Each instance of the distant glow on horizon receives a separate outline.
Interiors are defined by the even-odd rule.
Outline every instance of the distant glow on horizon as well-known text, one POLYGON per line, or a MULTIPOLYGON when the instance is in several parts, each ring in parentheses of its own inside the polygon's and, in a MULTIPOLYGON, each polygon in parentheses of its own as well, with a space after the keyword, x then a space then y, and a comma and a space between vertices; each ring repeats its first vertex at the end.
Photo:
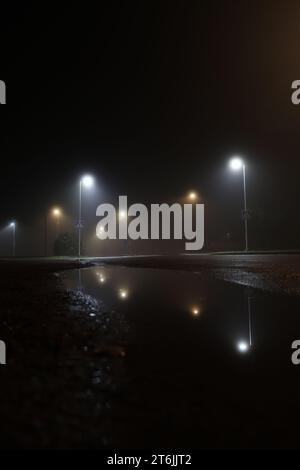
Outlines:
POLYGON ((249 349, 249 344, 245 341, 240 341, 237 343, 237 347, 238 351, 244 353, 248 351, 249 349))
POLYGON ((93 186, 94 182, 94 178, 90 175, 84 175, 81 179, 82 184, 87 188, 89 188, 93 186))
POLYGON ((231 159, 229 163, 230 167, 233 171, 237 171, 241 169, 243 165, 243 163, 242 159, 238 157, 235 157, 231 159))

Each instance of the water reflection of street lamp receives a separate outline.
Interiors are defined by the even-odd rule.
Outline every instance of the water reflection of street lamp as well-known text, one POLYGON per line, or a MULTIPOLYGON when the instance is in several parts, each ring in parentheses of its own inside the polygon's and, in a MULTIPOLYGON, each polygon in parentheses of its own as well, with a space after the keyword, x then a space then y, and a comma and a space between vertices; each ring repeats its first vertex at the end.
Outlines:
POLYGON ((9 226, 12 230, 12 255, 15 256, 16 242, 16 223, 17 222, 13 221, 9 224, 9 226))
POLYGON ((85 175, 80 179, 79 186, 79 207, 78 228, 78 257, 80 260, 81 252, 81 230, 83 226, 82 223, 82 190, 83 188, 87 188, 87 189, 92 187, 94 183, 94 178, 90 175, 85 175))
POLYGON ((96 274, 100 284, 101 284, 105 283, 106 279, 104 275, 100 272, 96 272, 96 274))
POLYGON ((252 346, 252 330, 251 311, 251 296, 248 292, 247 295, 247 301, 248 321, 248 341, 242 340, 237 343, 237 349, 241 352, 243 353, 249 351, 252 346))
POLYGON ((243 176, 243 189, 244 207, 243 216, 244 220, 245 234, 245 251, 248 251, 248 222, 247 203, 246 182, 246 166, 244 162, 241 158, 237 157, 235 157, 230 160, 229 165, 232 171, 240 171, 242 168, 243 176))
POLYGON ((249 342, 250 348, 252 345, 252 330, 251 313, 251 298, 249 294, 247 298, 248 306, 248 316, 249 334, 249 342))

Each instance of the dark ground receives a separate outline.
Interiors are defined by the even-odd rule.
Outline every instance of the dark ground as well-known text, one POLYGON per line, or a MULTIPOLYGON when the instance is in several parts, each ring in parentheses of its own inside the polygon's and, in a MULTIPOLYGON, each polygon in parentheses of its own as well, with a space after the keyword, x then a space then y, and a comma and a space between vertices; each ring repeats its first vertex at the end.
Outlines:
POLYGON ((180 269, 188 271, 201 272, 208 276, 245 286, 271 292, 300 296, 300 253, 266 253, 255 253, 247 254, 243 253, 211 254, 182 254, 178 256, 136 256, 104 258, 93 258, 94 262, 99 263, 102 259, 105 263, 114 264, 122 264, 127 266, 169 269, 180 269))
MULTIPOLYGON (((125 373, 126 345, 130 335, 125 320, 114 312, 103 313, 94 298, 83 294, 80 290, 64 291, 58 272, 79 267, 76 261, 53 260, 46 263, 40 260, 33 261, 11 262, 3 260, 0 264, 1 290, 0 339, 7 343, 7 365, 0 367, 1 380, 0 395, 0 448, 108 448, 113 441, 120 445, 122 438, 121 434, 130 420, 130 412, 111 418, 111 400, 122 395, 122 386, 126 383, 125 373)), ((268 280, 277 291, 283 285, 282 292, 298 293, 298 257, 282 257, 278 263, 274 257, 264 263, 254 258, 247 266, 241 258, 220 258, 213 261, 206 257, 201 262, 185 256, 178 264, 174 259, 136 259, 110 260, 110 263, 178 269, 199 270, 230 280, 234 277, 242 278, 251 285, 251 279, 259 279, 259 286, 268 288, 268 280)), ((143 446, 143 439, 140 435, 139 446, 143 446)), ((134 410, 142 416, 144 410, 134 410)), ((209 443, 209 432, 216 432, 211 429, 206 436, 209 443)))
POLYGON ((0 266, 1 274, 1 291, 0 338, 7 343, 7 365, 0 368, 1 379, 0 396, 0 448, 45 448, 92 447, 101 448, 107 445, 106 435, 110 433, 110 424, 106 417, 106 410, 109 410, 109 399, 115 392, 114 378, 119 375, 119 364, 124 354, 122 344, 124 339, 120 333, 120 320, 102 314, 100 319, 91 322, 88 314, 97 315, 98 306, 93 299, 78 292, 67 292, 62 289, 59 277, 53 275, 56 269, 61 270, 77 267, 77 263, 16 263, 2 262, 0 266))

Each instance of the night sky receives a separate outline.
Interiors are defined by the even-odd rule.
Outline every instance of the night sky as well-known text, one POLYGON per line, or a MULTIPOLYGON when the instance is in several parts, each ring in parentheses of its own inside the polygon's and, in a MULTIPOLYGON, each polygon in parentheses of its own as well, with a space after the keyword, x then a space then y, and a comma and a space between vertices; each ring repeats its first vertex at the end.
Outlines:
POLYGON ((300 108, 291 104, 291 82, 300 78, 300 1, 235 1, 166 1, 141 1, 100 2, 63 5, 29 2, 21 6, 11 3, 1 7, 1 44, 0 77, 7 84, 7 103, 0 111, 1 201, 0 225, 4 227, 12 217, 25 227, 36 224, 53 204, 63 205, 72 219, 76 212, 76 180, 82 172, 92 172, 97 178, 100 190, 90 210, 90 225, 96 227, 95 207, 102 202, 113 202, 119 194, 127 194, 132 202, 153 202, 176 201, 191 189, 197 190, 206 204, 208 235, 212 243, 222 241, 227 232, 242 243, 243 229, 240 217, 242 202, 242 177, 228 172, 227 161, 232 154, 240 154, 246 159, 248 172, 248 201, 252 214, 249 226, 251 248, 300 248, 300 224, 298 215, 300 160, 300 108))

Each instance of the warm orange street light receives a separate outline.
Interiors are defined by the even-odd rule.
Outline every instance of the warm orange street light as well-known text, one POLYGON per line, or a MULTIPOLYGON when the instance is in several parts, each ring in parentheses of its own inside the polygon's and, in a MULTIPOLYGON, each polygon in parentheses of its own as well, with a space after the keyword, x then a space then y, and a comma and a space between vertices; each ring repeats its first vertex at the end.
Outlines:
POLYGON ((60 221, 62 214, 62 210, 60 208, 56 207, 52 209, 52 214, 54 218, 55 216, 56 222, 56 239, 59 233, 59 227, 60 221))
POLYGON ((194 201, 197 199, 197 193, 193 191, 191 191, 188 195, 189 200, 194 201))
POLYGON ((59 208, 55 208, 52 210, 52 214, 56 217, 59 218, 61 215, 61 210, 59 208))

